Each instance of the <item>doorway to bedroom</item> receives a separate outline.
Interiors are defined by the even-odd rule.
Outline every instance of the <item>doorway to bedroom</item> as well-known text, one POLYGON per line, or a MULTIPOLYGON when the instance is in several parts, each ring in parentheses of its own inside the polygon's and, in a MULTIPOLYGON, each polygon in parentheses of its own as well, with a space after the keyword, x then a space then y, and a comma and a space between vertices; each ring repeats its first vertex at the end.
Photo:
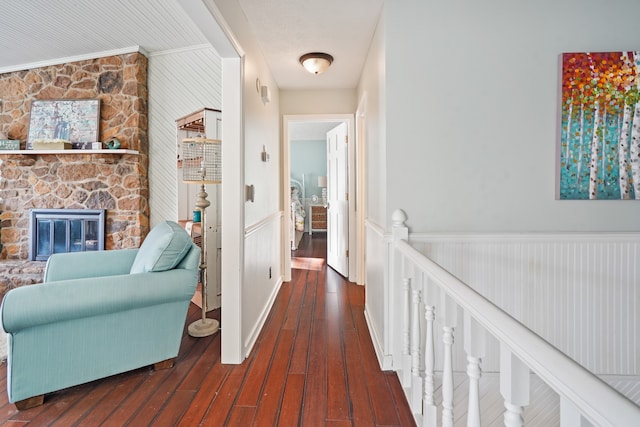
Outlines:
POLYGON ((284 138, 283 160, 284 202, 285 209, 283 233, 285 242, 283 255, 285 280, 290 280, 292 251, 296 250, 302 237, 309 238, 320 235, 330 242, 326 256, 331 267, 345 277, 349 278, 350 255, 349 250, 351 240, 350 231, 356 227, 350 226, 352 208, 349 202, 349 194, 355 181, 351 178, 349 148, 348 142, 353 140, 353 115, 324 115, 284 116, 283 130, 284 138))

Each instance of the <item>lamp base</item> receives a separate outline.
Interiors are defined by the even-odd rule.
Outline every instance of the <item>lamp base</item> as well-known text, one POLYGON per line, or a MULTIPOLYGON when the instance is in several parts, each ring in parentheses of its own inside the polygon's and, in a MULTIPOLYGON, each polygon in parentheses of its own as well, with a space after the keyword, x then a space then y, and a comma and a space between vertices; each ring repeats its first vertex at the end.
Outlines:
POLYGON ((219 331, 219 323, 216 319, 204 318, 193 322, 188 327, 188 332, 190 336, 195 337, 204 337, 212 335, 219 331))

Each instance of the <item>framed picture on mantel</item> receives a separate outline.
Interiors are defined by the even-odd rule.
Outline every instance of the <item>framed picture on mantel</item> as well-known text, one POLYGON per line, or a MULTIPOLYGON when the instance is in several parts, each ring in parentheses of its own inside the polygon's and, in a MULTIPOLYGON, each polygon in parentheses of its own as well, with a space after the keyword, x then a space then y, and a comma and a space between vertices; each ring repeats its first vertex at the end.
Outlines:
POLYGON ((45 142, 63 141, 68 142, 75 146, 98 141, 100 99, 57 99, 55 100, 34 100, 31 104, 29 128, 26 146, 27 149, 33 149, 34 141, 45 142))

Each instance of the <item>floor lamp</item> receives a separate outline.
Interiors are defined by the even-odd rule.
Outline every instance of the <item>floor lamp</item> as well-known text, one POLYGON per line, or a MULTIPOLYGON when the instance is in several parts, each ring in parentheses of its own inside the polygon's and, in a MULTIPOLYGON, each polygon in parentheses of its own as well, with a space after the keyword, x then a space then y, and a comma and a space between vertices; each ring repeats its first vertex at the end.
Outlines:
POLYGON ((207 198, 205 184, 221 184, 222 161, 221 150, 221 141, 198 137, 183 139, 183 182, 200 185, 195 206, 200 212, 202 246, 200 267, 202 310, 202 317, 188 326, 188 334, 194 337, 205 337, 216 333, 219 329, 219 321, 206 317, 207 307, 207 237, 206 210, 211 204, 207 198))

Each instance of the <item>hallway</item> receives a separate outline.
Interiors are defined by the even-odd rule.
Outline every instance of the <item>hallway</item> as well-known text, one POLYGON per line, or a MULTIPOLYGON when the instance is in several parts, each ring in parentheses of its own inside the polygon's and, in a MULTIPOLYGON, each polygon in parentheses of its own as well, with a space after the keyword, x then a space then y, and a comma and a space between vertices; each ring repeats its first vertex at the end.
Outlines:
MULTIPOLYGON (((272 311, 265 335, 259 345, 262 352, 273 346, 265 342, 280 323, 277 347, 282 347, 282 370, 289 354, 289 361, 285 376, 286 384, 282 381, 284 375, 272 371, 276 366, 273 362, 268 376, 274 375, 278 387, 285 387, 278 421, 280 425, 320 425, 407 426, 415 424, 395 373, 380 371, 364 317, 364 288, 349 282, 326 265, 326 233, 316 233, 311 237, 305 233, 297 250, 292 252, 292 282, 284 284, 272 311)), ((258 417, 260 425, 271 425, 263 420, 258 417)))
MULTIPOLYGON (((380 370, 369 335, 364 316, 364 287, 350 283, 326 266, 326 234, 318 233, 311 238, 306 234, 294 254, 294 268, 291 282, 283 283, 266 323, 252 352, 241 365, 224 365, 220 363, 220 334, 203 338, 192 338, 185 332, 174 368, 157 371, 147 367, 45 395, 45 404, 19 413, 8 401, 6 392, 0 392, 0 425, 63 426, 143 426, 276 426, 408 426, 415 425, 396 374, 380 370)), ((187 316, 187 325, 200 316, 200 310, 192 303, 187 316)), ((6 387, 6 361, 0 365, 0 387, 6 387)), ((215 311, 208 315, 219 319, 221 312, 215 311)))

